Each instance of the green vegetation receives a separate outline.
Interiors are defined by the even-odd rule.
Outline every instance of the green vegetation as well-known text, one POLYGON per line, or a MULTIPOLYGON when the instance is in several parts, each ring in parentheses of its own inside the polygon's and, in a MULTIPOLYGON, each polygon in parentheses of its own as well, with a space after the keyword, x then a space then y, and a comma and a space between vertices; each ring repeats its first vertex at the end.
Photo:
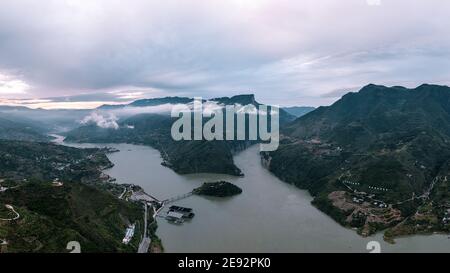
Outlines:
POLYGON ((54 187, 49 183, 37 182, 27 182, 16 189, 9 190, 0 195, 0 204, 13 204, 21 216, 18 220, 0 224, 1 235, 9 241, 8 252, 64 252, 68 241, 79 241, 83 252, 101 252, 134 251, 136 246, 121 244, 125 229, 129 223, 142 220, 142 208, 137 204, 121 202, 111 194, 77 182, 67 183, 61 187, 54 187))
POLYGON ((17 215, 10 210, 11 209, 6 208, 5 204, 0 204, 0 219, 11 219, 15 217, 17 215))
POLYGON ((349 214, 349 212, 346 212, 334 206, 333 205, 331 201, 327 196, 322 194, 322 195, 317 197, 313 199, 312 204, 319 209, 325 212, 337 222, 343 225, 346 225, 346 221, 345 221, 349 214))
MULTIPOLYGON (((221 173, 233 175, 241 175, 241 171, 234 165, 232 152, 246 146, 241 143, 235 145, 233 142, 215 141, 211 142, 207 141, 173 141, 171 135, 171 126, 176 119, 167 114, 140 114, 124 119, 119 122, 119 129, 108 129, 100 128, 95 125, 91 125, 83 126, 72 131, 67 134, 66 141, 70 142, 113 143, 123 143, 142 144, 147 145, 159 150, 163 159, 163 165, 171 168, 178 173, 182 174, 208 172, 215 173, 221 173)), ((173 97, 158 99, 140 100, 128 105, 123 105, 119 107, 131 106, 135 107, 152 106, 167 103, 190 103, 192 99, 173 97)), ((109 105, 101 108, 109 109, 109 105)))
POLYGON ((79 149, 47 143, 43 143, 0 140, 0 177, 7 178, 17 181, 25 179, 50 180, 58 178, 62 181, 81 181, 85 182, 97 179, 100 175, 102 169, 111 167, 112 165, 102 150, 98 149, 79 149))
POLYGON ((231 183, 224 181, 220 181, 218 182, 209 182, 205 183, 201 186, 200 187, 193 190, 194 193, 200 195, 212 196, 219 197, 226 197, 236 195, 242 193, 242 189, 235 185, 231 183))
POLYGON ((172 140, 170 133, 171 126, 174 120, 169 116, 154 114, 142 114, 127 119, 121 122, 119 130, 100 128, 94 125, 90 125, 82 127, 70 132, 67 136, 66 141, 71 142, 112 143, 123 143, 142 144, 147 145, 159 150, 163 159, 162 164, 171 168, 178 173, 182 174, 208 172, 223 173, 233 175, 240 175, 241 171, 234 165, 232 151, 231 143, 222 141, 181 141, 177 142, 172 140), (129 128, 131 125, 133 129, 129 128))
MULTIPOLYGON (((118 129, 108 129, 100 128, 95 125, 86 125, 71 131, 67 134, 66 141, 81 143, 85 142, 98 143, 121 143, 142 144, 150 146, 160 151, 163 161, 163 165, 171 168, 179 174, 200 173, 220 173, 234 175, 242 175, 241 170, 233 163, 233 153, 245 149, 256 141, 173 141, 171 135, 171 126, 176 119, 171 117, 167 114, 141 114, 133 116, 120 120, 118 129)), ((114 106, 106 105, 100 108, 104 110, 117 108, 153 106, 168 103, 187 103, 192 102, 192 99, 179 97, 168 97, 166 98, 139 100, 127 105, 114 106)), ((225 105, 235 104, 246 105, 251 104, 256 106, 260 104, 255 99, 254 95, 239 95, 229 98, 230 97, 217 98, 212 100, 220 104, 225 105)), ((280 109, 280 123, 282 124, 293 120, 295 117, 280 109)), ((209 118, 204 118, 205 123, 209 118)))
POLYGON ((123 187, 117 184, 105 183, 100 170, 111 165, 103 150, 97 149, 78 149, 46 143, 11 141, 0 141, 0 176, 2 180, 1 185, 9 189, 0 193, 0 218, 12 219, 15 215, 11 210, 5 210, 5 204, 11 205, 21 215, 17 220, 9 221, 0 221, 0 237, 8 241, 7 252, 66 252, 66 246, 69 241, 79 241, 83 252, 136 252, 142 231, 143 208, 140 203, 126 202, 118 199, 117 194, 123 187), (122 241, 126 227, 133 222, 137 224, 135 239, 129 245, 123 245, 122 241), (52 183, 55 178, 59 178, 61 185, 52 183))
POLYGON ((0 112, 0 139, 9 140, 35 141, 47 142, 51 138, 45 135, 45 130, 38 126, 36 126, 36 122, 24 119, 24 118, 20 119, 13 117, 0 112))
MULTIPOLYGON (((312 203, 341 223, 348 225, 361 223, 363 218, 346 219, 347 213, 342 213, 328 200, 328 194, 335 191, 350 191, 342 182, 347 181, 359 184, 350 187, 361 192, 372 194, 400 211, 403 219, 411 217, 420 209, 424 202, 432 201, 433 207, 421 221, 427 222, 431 230, 438 231, 449 230, 441 224, 445 212, 450 206, 450 198, 446 184, 450 161, 450 88, 445 86, 423 85, 415 89, 408 89, 401 87, 388 88, 383 86, 369 85, 357 93, 349 93, 329 107, 321 107, 283 127, 280 146, 277 151, 262 154, 270 170, 283 180, 309 190, 316 198, 312 203), (431 195, 426 192, 435 185, 431 195)), ((367 232, 372 233, 387 227, 379 224, 369 223, 367 232)), ((416 219, 405 223, 417 225, 422 223, 416 219)), ((392 221, 390 225, 396 225, 398 221, 392 221)), ((371 222, 378 215, 373 215, 371 222)), ((395 215, 397 211, 391 210, 395 215)))
POLYGON ((164 249, 163 244, 160 238, 156 235, 156 231, 158 227, 157 221, 156 221, 151 217, 149 217, 149 218, 148 235, 149 233, 151 239, 151 243, 149 248, 149 252, 152 253, 160 253, 164 252, 164 249))

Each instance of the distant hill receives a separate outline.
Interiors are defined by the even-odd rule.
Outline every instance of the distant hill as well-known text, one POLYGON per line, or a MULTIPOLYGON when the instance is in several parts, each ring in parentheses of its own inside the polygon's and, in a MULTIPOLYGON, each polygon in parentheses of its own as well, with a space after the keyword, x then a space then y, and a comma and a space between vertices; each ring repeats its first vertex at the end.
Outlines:
POLYGON ((16 117, 0 113, 0 139, 13 140, 38 141, 44 142, 50 139, 46 134, 46 129, 40 124, 28 119, 16 117))
POLYGON ((22 106, 12 106, 4 105, 0 105, 0 111, 11 111, 24 110, 29 109, 29 108, 22 106))
POLYGON ((58 178, 66 180, 81 180, 99 176, 101 172, 101 168, 107 167, 111 167, 111 163, 103 152, 97 149, 80 149, 52 144, 53 143, 41 143, 25 141, 18 141, 0 140, 0 178, 5 178, 19 180, 33 178, 39 180, 52 180, 58 178))
MULTIPOLYGON (((105 110, 118 109, 126 107, 139 107, 156 106, 166 104, 187 104, 193 102, 193 98, 184 97, 180 97, 174 96, 176 97, 150 98, 152 99, 142 99, 134 101, 128 104, 110 105, 103 105, 97 108, 98 109, 105 110)), ((257 103, 253 94, 247 94, 245 95, 239 95, 231 97, 226 97, 214 98, 210 100, 216 102, 220 104, 228 105, 237 104, 245 105, 249 104, 256 105, 257 103)))
MULTIPOLYGON (((222 105, 253 105, 257 107, 261 105, 261 103, 257 102, 254 95, 252 94, 245 94, 241 95, 237 95, 232 97, 223 97, 211 99, 211 101, 217 102, 218 103, 222 105)), ((280 124, 285 124, 294 120, 296 117, 283 109, 284 108, 280 108, 279 111, 280 124)))
POLYGON ((182 97, 163 97, 165 98, 161 98, 145 99, 137 100, 129 104, 129 106, 141 107, 150 106, 155 106, 165 104, 184 104, 192 102, 193 100, 192 98, 182 97))
POLYGON ((225 97, 215 98, 211 100, 217 102, 221 104, 228 105, 238 104, 243 105, 256 105, 260 104, 256 101, 254 94, 244 94, 242 95, 238 95, 231 97, 225 97))
MULTIPOLYGON (((37 131, 46 133, 53 132, 66 131, 79 126, 79 121, 93 110, 82 109, 78 110, 68 109, 56 109, 52 110, 40 109, 34 109, 23 107, 0 106, 0 118, 7 119, 11 122, 26 124, 26 127, 30 127, 40 129, 37 131)), ((23 140, 30 140, 25 138, 19 138, 23 140)))
POLYGON ((316 107, 309 107, 305 106, 297 107, 299 106, 296 106, 292 107, 283 107, 282 109, 286 111, 288 113, 296 117, 300 117, 316 109, 314 108, 316 107))
MULTIPOLYGON (((234 165, 233 158, 233 152, 239 151, 256 142, 247 141, 173 141, 170 130, 172 125, 175 120, 166 114, 138 114, 119 121, 119 130, 100 128, 94 125, 89 125, 83 126, 71 131, 67 134, 66 141, 77 142, 94 142, 137 143, 152 146, 160 151, 164 161, 163 164, 173 169, 179 173, 194 173, 207 172, 222 173, 234 175, 240 175, 241 171, 234 165)), ((256 106, 260 104, 255 100, 254 95, 242 95, 229 98, 225 97, 210 100, 223 105, 233 105, 237 104, 244 105, 251 104, 256 106)), ((280 123, 284 124, 295 119, 295 117, 280 109, 280 123)), ((166 103, 169 101, 173 102, 174 98, 164 98, 160 100, 151 99, 151 104, 157 103, 166 103)), ((133 105, 148 105, 148 101, 143 99, 143 102, 136 103, 133 105)), ((187 101, 187 98, 177 98, 174 101, 187 101)))
POLYGON ((166 104, 186 104, 192 102, 193 100, 192 98, 182 97, 166 97, 162 98, 158 98, 146 99, 137 100, 133 102, 128 104, 110 105, 102 105, 96 109, 105 110, 119 109, 127 107, 139 107, 156 106, 166 104))
MULTIPOLYGON (((450 197, 440 197, 439 202, 434 198, 438 187, 434 187, 433 181, 438 181, 441 185, 445 185, 450 164, 450 88, 446 86, 422 85, 414 89, 368 85, 356 93, 349 93, 329 107, 321 107, 285 126, 282 131, 282 142, 278 150, 264 155, 266 163, 271 171, 284 180, 306 189, 316 196, 315 204, 341 222, 348 224, 342 213, 331 204, 334 197, 339 196, 336 192, 331 198, 329 193, 348 190, 343 181, 358 183, 357 189, 362 192, 371 193, 388 203, 394 204, 415 196, 424 196, 424 202, 415 203, 419 198, 397 205, 404 217, 416 212, 420 204, 427 204, 432 201, 434 206, 444 206, 450 203, 450 197)), ((369 233, 392 224, 371 223, 369 229, 367 222, 362 233, 369 233)), ((440 207, 430 212, 435 217, 442 217, 440 207)), ((438 228, 434 223, 433 227, 438 228)))

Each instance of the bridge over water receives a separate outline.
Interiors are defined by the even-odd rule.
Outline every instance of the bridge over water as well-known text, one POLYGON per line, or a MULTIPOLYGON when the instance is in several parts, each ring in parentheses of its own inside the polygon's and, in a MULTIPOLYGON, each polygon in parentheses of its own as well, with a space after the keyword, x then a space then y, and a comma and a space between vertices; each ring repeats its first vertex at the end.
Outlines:
POLYGON ((181 200, 189 197, 193 195, 194 194, 192 191, 187 193, 179 195, 166 199, 160 202, 164 205, 165 205, 181 200))

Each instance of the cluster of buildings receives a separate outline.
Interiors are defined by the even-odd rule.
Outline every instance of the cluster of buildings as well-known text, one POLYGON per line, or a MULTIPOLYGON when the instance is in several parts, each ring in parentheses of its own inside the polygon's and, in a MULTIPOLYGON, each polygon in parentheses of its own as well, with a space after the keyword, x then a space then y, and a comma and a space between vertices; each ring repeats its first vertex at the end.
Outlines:
POLYGON ((340 155, 343 150, 341 147, 337 146, 337 147, 334 145, 330 143, 325 143, 320 140, 321 139, 314 138, 312 139, 306 140, 302 143, 306 144, 313 153, 318 156, 331 157, 336 157, 340 155))
MULTIPOLYGON (((387 204, 382 201, 378 200, 373 200, 370 195, 369 197, 368 195, 367 199, 368 198, 367 202, 371 203, 374 206, 380 208, 387 208, 388 206, 387 204)), ((367 200, 365 199, 367 198, 362 195, 358 195, 360 196, 354 196, 352 200, 354 202, 352 203, 361 204, 363 203, 367 200)))
POLYGON ((125 244, 128 244, 132 239, 134 235, 135 231, 135 224, 133 224, 129 226, 126 230, 125 236, 123 240, 121 241, 125 244))
POLYGON ((348 180, 344 180, 343 183, 353 185, 358 186, 361 184, 357 182, 353 182, 348 180))
POLYGON ((388 206, 387 204, 381 201, 375 201, 372 203, 375 207, 376 206, 380 208, 387 208, 388 206))
POLYGON ((377 187, 369 186, 369 189, 381 191, 385 191, 386 192, 390 190, 382 187, 377 187))
MULTIPOLYGON (((379 187, 371 186, 369 184, 368 188, 371 190, 383 191, 386 192, 390 190, 388 189, 383 187, 379 187)), ((342 183, 346 184, 347 185, 360 186, 360 183, 359 182, 355 182, 345 179, 341 181, 343 182, 342 183)))
POLYGON ((364 198, 353 197, 352 201, 357 204, 361 204, 365 201, 364 198))
POLYGON ((177 206, 171 206, 168 211, 167 214, 166 219, 171 222, 178 224, 179 224, 183 223, 185 219, 192 219, 195 215, 193 212, 192 208, 188 208, 177 206))
MULTIPOLYGON (((356 186, 360 186, 360 182, 353 182, 349 180, 342 180, 342 183, 345 185, 355 194, 352 199, 353 203, 358 204, 362 204, 366 201, 376 207, 381 208, 387 208, 388 206, 387 204, 382 201, 378 200, 375 199, 375 195, 373 194, 369 194, 365 192, 360 192, 351 188, 349 185, 356 186)), ((390 190, 389 189, 381 187, 368 186, 369 190, 374 190, 386 192, 390 190)))
POLYGON ((168 211, 167 214, 166 219, 171 222, 178 224, 184 223, 183 214, 178 212, 172 211, 168 211))

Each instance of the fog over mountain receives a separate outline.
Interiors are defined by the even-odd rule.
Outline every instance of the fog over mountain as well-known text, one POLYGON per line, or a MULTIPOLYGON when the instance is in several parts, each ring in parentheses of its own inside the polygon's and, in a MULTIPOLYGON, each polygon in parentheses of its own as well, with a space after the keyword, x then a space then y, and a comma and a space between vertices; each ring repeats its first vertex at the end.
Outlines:
MULTIPOLYGON (((162 253, 353 252, 449 252, 450 216, 450 0, 166 0, 0 0, 0 253, 162 253)), ((150 268, 162 266, 182 270, 211 271, 229 268, 275 269, 279 262, 269 256, 219 259, 186 255, 168 261, 148 254, 150 268)), ((286 265, 298 266, 298 260, 288 258, 286 265)))

